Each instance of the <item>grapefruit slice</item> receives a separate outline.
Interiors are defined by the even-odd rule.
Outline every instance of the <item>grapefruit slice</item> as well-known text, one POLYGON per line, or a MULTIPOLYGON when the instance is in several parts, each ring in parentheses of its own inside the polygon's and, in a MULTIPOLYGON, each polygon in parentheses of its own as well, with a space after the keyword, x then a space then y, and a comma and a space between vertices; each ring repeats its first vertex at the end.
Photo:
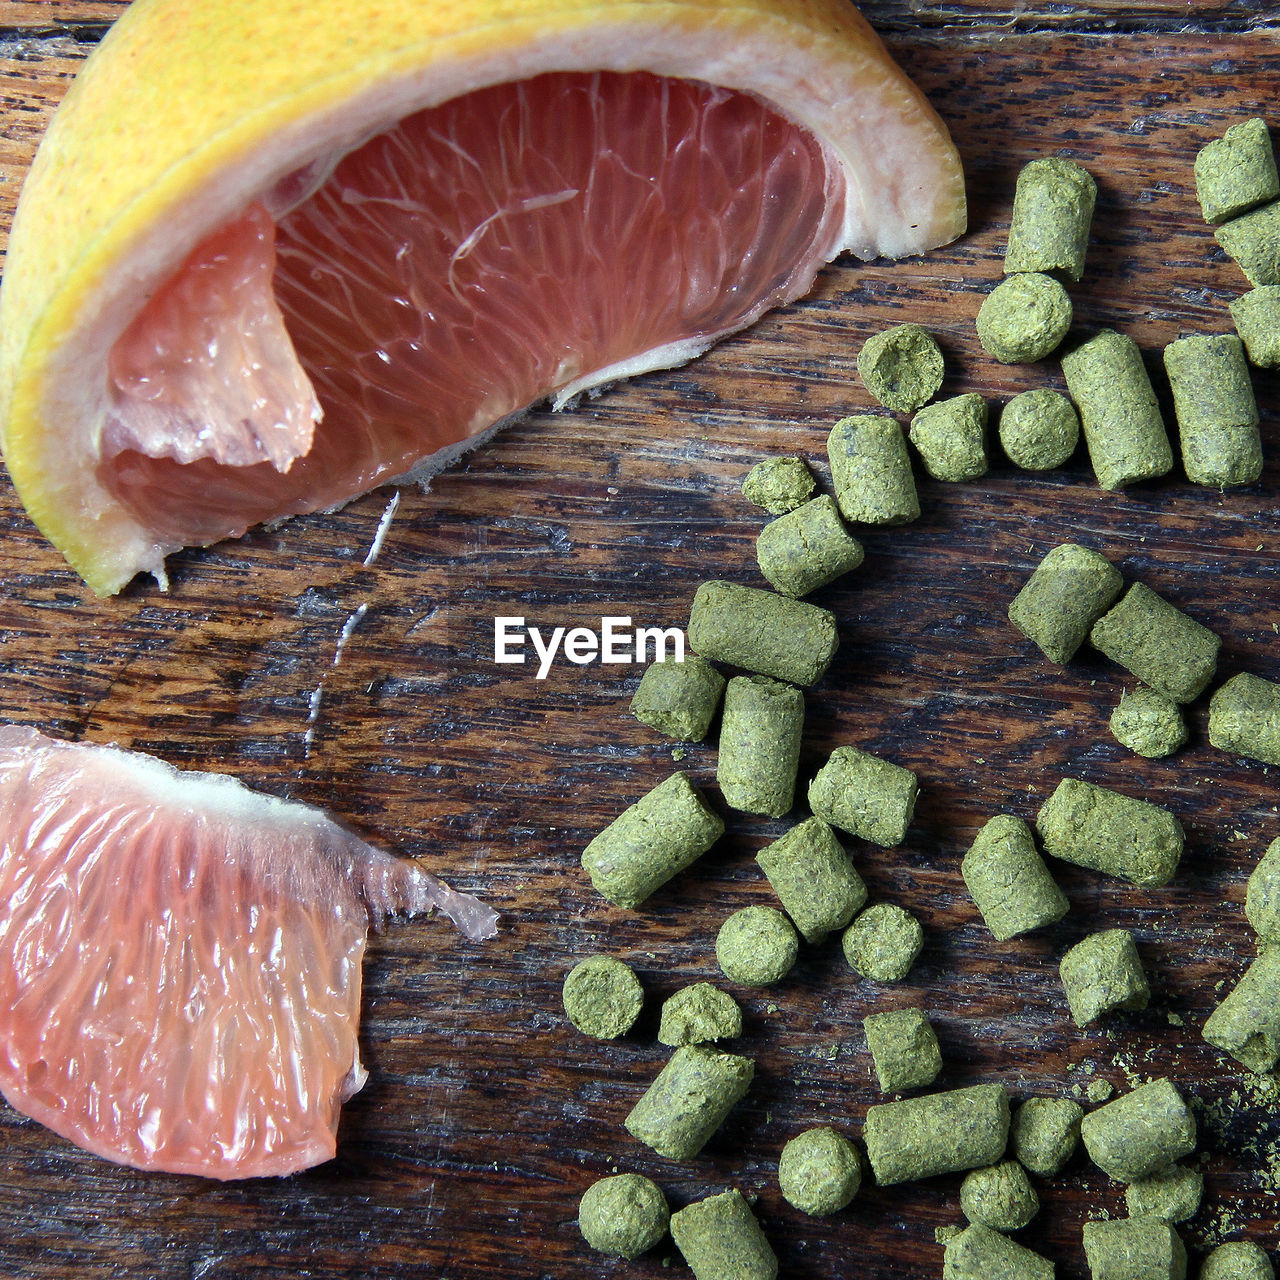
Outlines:
POLYGON ((388 479, 428 475, 540 400, 557 402, 644 370, 678 364, 809 288, 819 267, 846 249, 864 257, 914 255, 955 238, 965 227, 963 174, 944 126, 846 0, 371 0, 355 25, 324 0, 265 6, 257 0, 137 0, 93 54, 52 124, 23 192, 0 296, 0 430, 7 463, 29 512, 97 592, 114 592, 141 570, 160 577, 169 551, 237 535, 256 522, 334 506, 388 479))
POLYGON ((0 1090, 13 1107, 95 1154, 125 1165, 225 1179, 286 1174, 332 1158, 341 1104, 365 1082, 357 1046, 362 960, 368 930, 391 913, 442 910, 473 939, 494 935, 496 913, 415 866, 368 846, 315 809, 254 793, 226 776, 178 771, 151 757, 110 748, 56 742, 27 727, 0 726, 0 1090))

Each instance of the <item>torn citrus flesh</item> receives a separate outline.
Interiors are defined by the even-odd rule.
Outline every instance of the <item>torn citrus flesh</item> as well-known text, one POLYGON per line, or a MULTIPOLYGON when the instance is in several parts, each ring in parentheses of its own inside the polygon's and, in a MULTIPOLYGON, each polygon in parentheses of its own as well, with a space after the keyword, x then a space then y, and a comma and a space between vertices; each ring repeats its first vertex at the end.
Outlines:
POLYGON ((166 553, 240 534, 257 522, 337 505, 384 481, 432 473, 528 407, 682 361, 808 289, 819 267, 841 252, 901 258, 950 241, 965 228, 963 173, 944 126, 847 0, 435 0, 379 0, 352 25, 320 0, 270 6, 248 0, 137 0, 90 58, 48 131, 23 192, 0 293, 0 428, 7 465, 30 515, 98 593, 115 592, 141 570, 163 577, 166 553))

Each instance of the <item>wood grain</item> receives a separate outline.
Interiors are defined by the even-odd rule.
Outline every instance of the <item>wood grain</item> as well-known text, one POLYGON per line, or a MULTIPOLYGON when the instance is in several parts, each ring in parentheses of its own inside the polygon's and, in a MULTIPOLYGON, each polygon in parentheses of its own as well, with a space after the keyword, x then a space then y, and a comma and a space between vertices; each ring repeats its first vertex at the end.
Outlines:
MULTIPOLYGON (((950 362, 945 393, 976 389, 996 400, 1061 379, 1054 365, 1005 369, 980 352, 972 319, 999 266, 1016 170, 1031 157, 1063 150, 1090 166, 1102 188, 1086 280, 1074 291, 1079 327, 1119 324, 1151 354, 1176 335, 1228 329, 1227 302, 1246 287, 1199 221, 1189 176, 1196 148, 1238 118, 1272 109, 1280 82, 1269 42, 1259 34, 1016 34, 980 39, 938 21, 925 38, 893 30, 902 6, 867 6, 890 27, 890 45, 951 125, 969 173, 973 228, 961 243, 918 262, 833 265, 810 296, 682 370, 647 376, 563 414, 536 413, 423 492, 408 488, 377 563, 363 565, 388 494, 174 560, 170 594, 140 583, 113 601, 94 601, 27 520, 6 479, 0 487, 0 715, 73 738, 120 742, 329 808, 503 910, 500 941, 475 947, 434 920, 393 927, 370 949, 362 1042, 371 1081, 345 1110, 336 1161, 293 1179, 228 1185, 121 1170, 81 1153, 6 1107, 0 1114, 0 1273, 13 1276, 594 1278, 665 1275, 670 1246, 628 1265, 593 1256, 575 1231, 576 1201, 591 1180, 617 1168, 651 1175, 678 1205, 733 1184, 752 1194, 788 1277, 936 1277, 935 1227, 958 1220, 957 1178, 864 1193, 835 1218, 807 1221, 782 1202, 773 1177, 781 1144, 812 1123, 857 1128, 875 1093, 859 1022, 866 1013, 913 1002, 929 1008, 945 1054, 944 1087, 1001 1078, 1018 1097, 1168 1073, 1211 1110, 1245 1090, 1229 1118, 1205 1124, 1207 1208, 1183 1233, 1197 1250, 1224 1230, 1276 1245, 1276 1178, 1264 1157, 1280 1148, 1275 1101, 1200 1043, 1197 1028, 1253 951, 1241 908, 1245 875, 1280 828, 1274 773, 1211 750, 1200 704, 1189 748, 1165 763, 1136 760, 1106 733, 1124 674, 1095 656, 1055 669, 1007 626, 1006 604, 1045 551, 1068 538, 1094 545, 1225 637, 1221 670, 1280 678, 1280 382, 1257 376, 1268 464, 1261 484, 1220 496, 1174 478, 1116 495, 1098 491, 1083 458, 1044 478, 998 466, 973 485, 920 484, 925 516, 906 529, 868 534, 866 565, 816 598, 839 616, 843 649, 826 681, 807 695, 806 773, 836 745, 852 742, 919 771, 924 793, 906 845, 888 852, 849 842, 875 898, 903 902, 926 922, 927 950, 906 983, 887 989, 854 979, 834 944, 807 950, 792 977, 768 992, 741 991, 758 1082, 698 1161, 673 1166, 629 1140, 620 1123, 665 1056, 654 1040, 659 999, 691 980, 715 979, 714 930, 732 909, 772 899, 751 855, 788 825, 731 815, 724 842, 638 913, 610 909, 583 878, 577 858, 589 836, 674 767, 669 746, 626 716, 630 670, 557 665, 546 680, 490 662, 493 615, 524 612, 535 624, 594 624, 604 612, 678 625, 703 577, 757 582, 752 549, 761 518, 736 492, 746 468, 768 453, 797 452, 819 463, 831 422, 870 403, 854 372, 860 343, 887 324, 914 319, 938 333, 950 362), (1189 832, 1184 869, 1170 888, 1150 892, 1058 867, 1074 911, 1056 929, 997 946, 962 891, 958 860, 984 819, 1002 809, 1030 817, 1065 772, 1150 798, 1176 811, 1189 832), (1082 1033, 1067 1021, 1056 958, 1087 931, 1120 925, 1133 929, 1156 991, 1151 1009, 1082 1033), (617 1044, 589 1043, 565 1025, 558 998, 564 971, 599 949, 634 962, 652 999, 638 1032, 617 1044), (368 611, 334 666, 342 625, 364 604, 368 611)), ((65 38, 6 61, 0 220, 80 51, 65 38)), ((1086 1275, 1079 1239, 1084 1218, 1123 1211, 1123 1191, 1081 1160, 1040 1188, 1045 1210, 1020 1238, 1055 1257, 1065 1280, 1086 1275)), ((92 21, 119 5, 3 5, 3 25, 92 21)), ((680 765, 714 793, 714 748, 700 745, 680 765)), ((1222 5, 1204 11, 1269 22, 1275 13, 1222 5)), ((1129 8, 1158 26, 1186 6, 1129 8)), ((949 6, 955 22, 1003 8, 949 6)))

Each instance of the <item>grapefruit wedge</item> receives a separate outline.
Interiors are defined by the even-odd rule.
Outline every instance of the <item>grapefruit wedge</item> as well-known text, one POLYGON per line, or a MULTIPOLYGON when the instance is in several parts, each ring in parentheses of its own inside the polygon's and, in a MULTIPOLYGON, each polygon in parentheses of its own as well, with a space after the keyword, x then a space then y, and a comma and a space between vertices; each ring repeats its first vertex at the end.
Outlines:
POLYGON ((286 1174, 332 1158, 341 1104, 365 1082, 357 1047, 362 961, 368 929, 392 913, 441 909, 473 939, 494 935, 496 914, 472 897, 454 892, 411 862, 373 849, 312 808, 263 796, 224 776, 179 772, 151 757, 109 748, 56 742, 27 727, 0 726, 0 1090, 13 1107, 95 1154, 126 1165, 224 1179, 286 1174))
POLYGON ((897 257, 924 252, 961 234, 966 220, 962 171, 946 130, 848 0, 373 0, 352 14, 324 0, 265 5, 260 0, 136 0, 91 57, 53 122, 23 191, 0 295, 0 434, 9 470, 32 517, 97 592, 112 593, 142 570, 163 578, 166 553, 240 534, 255 523, 336 506, 381 482, 428 475, 537 402, 565 399, 645 370, 679 364, 809 288, 820 266, 842 252, 897 257))

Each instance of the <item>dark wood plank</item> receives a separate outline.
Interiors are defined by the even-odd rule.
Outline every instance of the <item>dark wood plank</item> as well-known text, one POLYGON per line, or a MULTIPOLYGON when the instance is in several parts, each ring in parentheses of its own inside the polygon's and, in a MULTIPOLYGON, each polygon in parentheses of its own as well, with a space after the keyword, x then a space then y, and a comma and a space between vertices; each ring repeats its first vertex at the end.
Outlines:
MULTIPOLYGON (((500 907, 505 927, 498 943, 474 947, 432 920, 393 928, 370 949, 362 1042, 371 1082, 345 1111, 338 1160, 294 1179, 228 1186, 114 1169, 4 1108, 0 1116, 0 1271, 27 1276, 599 1277, 665 1275, 669 1247, 625 1266, 591 1255, 574 1228, 577 1199, 592 1179, 616 1168, 649 1173, 679 1205, 732 1184, 752 1193, 788 1276, 921 1278, 940 1274, 934 1227, 958 1220, 957 1178, 865 1193, 842 1215, 810 1222, 781 1201, 773 1177, 782 1142, 811 1123, 857 1127, 874 1101, 859 1019, 900 1002, 927 1005, 943 1038, 946 1086, 1002 1078, 1018 1096, 1168 1073, 1204 1105, 1207 1208, 1184 1232, 1197 1250, 1225 1232, 1275 1244, 1276 1098, 1199 1042, 1197 1027, 1252 952, 1241 908, 1245 875, 1280 827, 1272 771, 1210 750, 1199 705, 1191 747, 1168 762, 1138 762, 1109 739, 1105 723, 1124 683, 1117 669, 1090 657, 1052 669, 1003 620, 1008 600, 1045 550, 1068 537, 1090 542, 1225 636, 1223 669, 1279 678, 1280 381, 1258 376, 1269 465, 1259 486, 1221 496, 1172 479, 1117 496, 1096 490, 1083 460, 1042 479, 1000 467, 970 486, 920 485, 926 513, 916 526, 868 536, 865 568, 818 597, 840 618, 844 648, 827 681, 808 695, 807 772, 835 745, 852 741, 920 771, 925 793, 906 845, 889 853, 850 842, 874 895, 908 904, 927 923, 928 947, 908 982, 890 990, 854 980, 833 944, 807 952, 793 976, 771 992, 742 992, 759 1080, 702 1157, 681 1167, 654 1157, 624 1135, 620 1121, 664 1058, 654 1040, 656 1002, 688 980, 715 979, 714 930, 733 908, 771 899, 751 855, 786 826, 733 816, 724 844, 637 913, 612 910, 593 893, 576 862, 588 837, 673 767, 669 748, 624 714, 634 674, 557 665, 545 682, 489 661, 493 614, 524 611, 536 624, 591 624, 605 611, 676 625, 704 576, 756 581, 751 548, 761 521, 736 491, 745 469, 771 451, 820 458, 831 422, 870 403, 853 370, 862 340, 893 321, 915 319, 938 331, 951 361, 947 391, 978 390, 997 399, 1059 378, 1054 368, 1001 368, 980 352, 971 325, 985 287, 997 277, 1014 177, 1025 160, 1065 148, 1100 176, 1101 195, 1087 280, 1074 292, 1081 326, 1120 323, 1152 353, 1177 334, 1227 328, 1226 305, 1245 285, 1199 223, 1188 176, 1196 148, 1232 121, 1276 102, 1280 72, 1261 38, 1169 34, 1101 39, 1058 35, 947 42, 893 35, 892 46, 952 125, 969 173, 974 229, 960 244, 916 262, 831 267, 813 294, 683 370, 646 377, 564 414, 537 413, 423 492, 407 490, 378 562, 362 565, 388 495, 175 560, 171 594, 140 584, 113 601, 94 601, 26 520, 7 481, 0 488, 0 715, 73 737, 122 743, 328 807, 500 907), (1188 826, 1186 867, 1169 889, 1147 892, 1062 868, 1074 913, 1048 933, 997 947, 974 918, 957 862, 982 821, 1003 808, 1029 817, 1065 771, 1166 803, 1188 826), (1084 932, 1116 924, 1134 929, 1156 991, 1151 1010, 1081 1033, 1065 1019, 1055 959, 1084 932), (639 1032, 618 1045, 587 1042, 563 1023, 558 988, 568 966, 597 949, 633 960, 652 997, 639 1032), (369 608, 335 668, 338 634, 361 604, 369 608)), ((1124 1207, 1121 1191, 1081 1161, 1041 1188, 1045 1210, 1024 1238, 1057 1258, 1064 1280, 1084 1277, 1080 1222, 1124 1207)), ((12 187, 75 58, 60 54, 51 78, 21 79, 24 63, 5 63, 4 190, 12 187)), ((714 750, 699 745, 681 766, 714 791, 714 750)))

